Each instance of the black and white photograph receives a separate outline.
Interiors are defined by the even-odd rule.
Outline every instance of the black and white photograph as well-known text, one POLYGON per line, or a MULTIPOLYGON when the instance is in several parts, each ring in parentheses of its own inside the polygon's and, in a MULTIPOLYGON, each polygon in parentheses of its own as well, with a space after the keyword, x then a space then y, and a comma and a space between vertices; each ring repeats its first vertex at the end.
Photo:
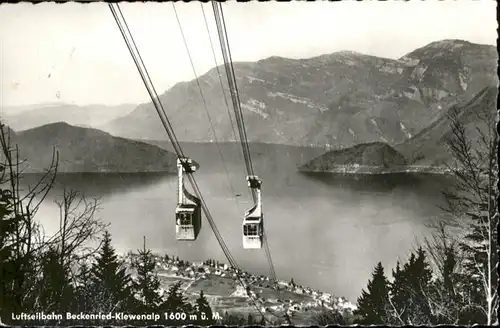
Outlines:
POLYGON ((126 326, 275 326, 380 325, 385 326, 498 325, 498 110, 497 2, 492 0, 364 1, 230 1, 0 3, 0 326, 126 326))

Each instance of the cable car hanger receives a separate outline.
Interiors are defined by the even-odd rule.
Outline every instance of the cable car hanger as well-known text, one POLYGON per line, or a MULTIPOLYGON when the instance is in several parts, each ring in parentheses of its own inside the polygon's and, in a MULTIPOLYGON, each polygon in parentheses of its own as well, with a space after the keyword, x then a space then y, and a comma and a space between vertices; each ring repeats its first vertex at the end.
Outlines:
POLYGON ((261 199, 261 189, 262 181, 256 176, 247 176, 248 185, 252 191, 255 191, 257 200, 254 206, 245 212, 244 218, 242 226, 243 238, 243 249, 259 249, 262 247, 263 225, 263 217, 261 199))
POLYGON ((196 168, 191 159, 185 157, 177 159, 178 183, 178 203, 175 211, 176 225, 176 230, 175 234, 177 240, 186 240, 191 241, 196 239, 201 229, 201 200, 197 197, 188 192, 184 184, 184 173, 192 174, 196 169, 196 168))

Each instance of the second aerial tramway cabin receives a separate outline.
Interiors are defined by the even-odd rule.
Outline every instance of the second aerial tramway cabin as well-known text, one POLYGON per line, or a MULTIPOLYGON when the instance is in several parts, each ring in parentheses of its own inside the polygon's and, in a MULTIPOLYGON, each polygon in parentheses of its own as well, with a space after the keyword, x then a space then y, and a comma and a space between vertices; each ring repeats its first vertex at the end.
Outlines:
POLYGON ((255 205, 247 211, 246 210, 245 214, 242 227, 243 231, 243 249, 259 249, 262 247, 263 233, 263 217, 261 199, 261 187, 262 181, 256 176, 248 176, 247 178, 248 184, 251 190, 256 192, 257 197, 255 205))
POLYGON ((184 180, 185 173, 190 173, 195 172, 196 168, 191 159, 185 158, 180 158, 177 160, 178 178, 178 202, 175 213, 176 219, 176 240, 195 240, 197 237, 201 228, 201 200, 188 192, 185 187, 184 180))

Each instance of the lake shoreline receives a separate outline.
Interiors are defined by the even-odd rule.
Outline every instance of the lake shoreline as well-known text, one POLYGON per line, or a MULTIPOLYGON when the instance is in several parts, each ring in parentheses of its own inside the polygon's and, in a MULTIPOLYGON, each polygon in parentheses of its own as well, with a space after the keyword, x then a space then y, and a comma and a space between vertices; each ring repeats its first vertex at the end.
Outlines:
MULTIPOLYGON (((148 171, 57 171, 57 175, 116 175, 142 175, 146 174, 157 175, 169 175, 173 176, 177 175, 177 171, 161 170, 152 170, 148 171)), ((27 170, 21 173, 22 177, 24 175, 28 176, 31 175, 35 176, 38 175, 46 174, 46 171, 33 171, 27 170)))
POLYGON ((419 166, 415 165, 401 166, 390 168, 375 166, 351 165, 335 165, 337 166, 332 166, 327 169, 317 169, 299 168, 297 172, 304 173, 322 173, 343 174, 352 175, 350 174, 377 175, 400 174, 410 173, 429 174, 448 175, 452 173, 448 168, 439 166, 419 166))

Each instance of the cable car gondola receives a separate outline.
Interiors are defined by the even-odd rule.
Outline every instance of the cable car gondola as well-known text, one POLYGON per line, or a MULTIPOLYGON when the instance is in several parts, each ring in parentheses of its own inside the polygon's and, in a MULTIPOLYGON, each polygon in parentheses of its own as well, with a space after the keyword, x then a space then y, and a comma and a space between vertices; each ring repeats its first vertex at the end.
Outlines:
POLYGON ((253 207, 246 211, 245 214, 242 227, 243 231, 243 249, 259 249, 262 247, 263 231, 263 217, 261 199, 261 187, 262 181, 256 176, 248 176, 247 178, 248 184, 251 189, 256 191, 257 196, 256 203, 253 207))
POLYGON ((195 171, 196 167, 189 158, 181 158, 177 160, 178 178, 178 203, 175 211, 176 221, 176 240, 194 240, 196 239, 201 228, 201 200, 188 192, 184 185, 184 173, 191 173, 195 171))

